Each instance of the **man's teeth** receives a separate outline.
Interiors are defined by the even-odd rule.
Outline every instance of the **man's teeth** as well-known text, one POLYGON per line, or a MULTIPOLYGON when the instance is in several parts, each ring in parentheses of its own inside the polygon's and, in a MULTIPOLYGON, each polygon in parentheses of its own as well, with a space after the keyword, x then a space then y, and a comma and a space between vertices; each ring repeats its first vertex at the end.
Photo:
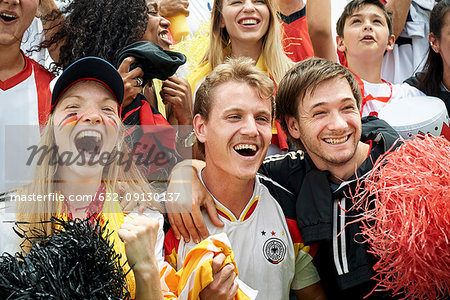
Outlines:
POLYGON ((257 149, 256 145, 244 144, 239 144, 241 145, 237 145, 233 148, 236 150, 248 150, 257 151, 257 149))
POLYGON ((6 21, 11 21, 17 18, 15 15, 13 15, 6 13, 1 13, 0 16, 1 17, 4 19, 8 20, 6 21))
POLYGON ((244 25, 255 25, 257 24, 257 20, 253 19, 246 19, 242 20, 241 24, 244 25))
POLYGON ((331 138, 325 139, 325 143, 326 142, 330 144, 338 144, 346 142, 348 138, 348 136, 338 139, 335 139, 331 138))
POLYGON ((163 39, 168 39, 168 38, 167 34, 162 34, 159 36, 163 39))
POLYGON ((77 139, 80 139, 86 137, 92 137, 96 139, 96 143, 97 142, 101 141, 102 138, 100 133, 96 131, 83 131, 77 135, 77 139))

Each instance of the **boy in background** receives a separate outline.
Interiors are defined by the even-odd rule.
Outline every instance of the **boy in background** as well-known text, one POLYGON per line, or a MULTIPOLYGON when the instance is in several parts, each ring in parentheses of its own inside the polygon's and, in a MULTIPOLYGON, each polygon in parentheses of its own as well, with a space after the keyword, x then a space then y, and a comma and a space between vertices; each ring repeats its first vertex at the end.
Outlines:
MULTIPOLYGON (((347 4, 336 25, 337 36, 336 40, 337 48, 344 53, 348 68, 357 78, 363 98, 361 105, 361 116, 373 115, 378 117, 378 113, 388 102, 409 97, 425 95, 420 91, 405 84, 392 84, 380 78, 383 59, 385 52, 393 49, 395 41, 393 33, 393 25, 390 12, 385 7, 383 3, 378 0, 354 0, 347 4)), ((308 13, 315 15, 321 15, 321 4, 330 1, 313 0, 308 3, 309 7, 308 13)), ((317 27, 322 27, 322 32, 330 31, 329 22, 314 22, 314 31, 319 32, 317 27)), ((321 44, 328 48, 326 53, 334 53, 334 46, 329 33, 327 42, 321 44)), ((336 55, 325 57, 333 61, 337 61, 336 55)), ((312 35, 313 46, 318 44, 313 41, 319 37, 312 35)), ((325 53, 322 48, 318 53, 325 53)))

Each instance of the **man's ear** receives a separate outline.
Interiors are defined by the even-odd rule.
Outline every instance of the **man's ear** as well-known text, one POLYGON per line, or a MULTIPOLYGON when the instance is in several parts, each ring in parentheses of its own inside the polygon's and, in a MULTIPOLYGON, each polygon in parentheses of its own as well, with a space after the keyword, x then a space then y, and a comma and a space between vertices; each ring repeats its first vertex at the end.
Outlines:
POLYGON ((206 134, 207 130, 206 125, 206 121, 200 114, 196 114, 193 119, 193 127, 198 141, 205 143, 206 139, 206 134))
POLYGON ((388 40, 388 43, 386 49, 386 51, 390 51, 393 50, 395 43, 395 37, 392 33, 392 36, 391 34, 388 40))
POLYGON ((337 49, 342 52, 346 52, 346 48, 344 40, 344 38, 340 36, 336 36, 336 41, 337 49))
POLYGON ((299 124, 298 120, 295 117, 291 116, 287 116, 289 117, 285 117, 285 119, 289 132, 292 137, 296 139, 300 139, 300 135, 299 124))

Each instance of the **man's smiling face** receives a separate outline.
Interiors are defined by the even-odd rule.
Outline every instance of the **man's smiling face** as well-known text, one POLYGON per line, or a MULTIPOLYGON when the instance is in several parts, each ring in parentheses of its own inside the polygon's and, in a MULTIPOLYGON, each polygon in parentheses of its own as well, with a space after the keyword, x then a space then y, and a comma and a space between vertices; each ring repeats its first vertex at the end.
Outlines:
POLYGON ((216 170, 223 174, 231 175, 239 179, 253 179, 265 156, 272 136, 271 115, 272 108, 271 99, 262 99, 256 89, 245 83, 231 81, 218 85, 210 96, 214 98, 207 121, 197 114, 194 123, 198 139, 205 144, 205 156, 207 164, 207 168, 216 170))
POLYGON ((298 114, 296 118, 292 117, 287 121, 290 133, 295 138, 299 138, 303 144, 307 152, 315 164, 320 169, 326 169, 330 166, 342 165, 352 160, 355 154, 361 135, 361 121, 359 112, 356 101, 347 80, 341 77, 324 81, 316 87, 314 93, 307 91, 303 99, 299 100, 298 114))

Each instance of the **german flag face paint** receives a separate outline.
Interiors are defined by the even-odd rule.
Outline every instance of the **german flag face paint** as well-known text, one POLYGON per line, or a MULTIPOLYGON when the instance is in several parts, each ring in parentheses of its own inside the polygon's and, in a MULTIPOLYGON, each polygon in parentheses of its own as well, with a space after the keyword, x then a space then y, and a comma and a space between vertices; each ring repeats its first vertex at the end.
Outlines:
POLYGON ((118 112, 118 107, 117 102, 111 93, 102 84, 92 81, 82 81, 73 85, 64 93, 53 112, 52 118, 55 125, 54 131, 55 141, 59 155, 66 161, 71 162, 60 167, 61 173, 68 174, 62 169, 69 169, 78 176, 83 177, 90 177, 94 171, 97 176, 101 176, 103 168, 113 152, 118 142, 121 122, 118 112))
POLYGON ((108 116, 107 123, 114 127, 114 128, 118 128, 118 126, 117 122, 112 116, 108 116))
POLYGON ((69 113, 60 123, 59 125, 58 123, 58 127, 61 131, 62 128, 66 126, 69 126, 74 127, 78 120, 78 116, 77 113, 69 113))

